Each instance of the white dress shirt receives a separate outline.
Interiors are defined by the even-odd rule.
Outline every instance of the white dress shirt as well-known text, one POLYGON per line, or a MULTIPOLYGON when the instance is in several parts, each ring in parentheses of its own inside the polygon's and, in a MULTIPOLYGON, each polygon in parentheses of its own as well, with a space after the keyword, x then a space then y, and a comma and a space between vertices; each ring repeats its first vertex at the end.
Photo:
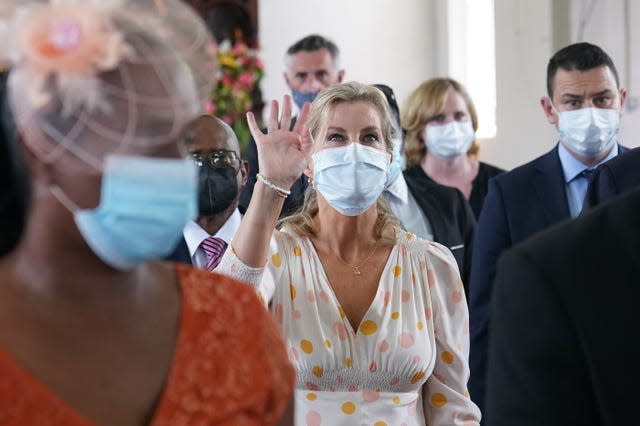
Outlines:
POLYGON ((383 194, 389 205, 392 214, 399 219, 403 228, 421 238, 431 241, 433 241, 433 231, 429 220, 426 216, 409 190, 405 180, 403 174, 399 173, 395 180, 388 185, 383 194))
MULTIPOLYGON (((205 251, 199 246, 203 241, 210 236, 206 231, 193 221, 191 221, 183 228, 183 235, 190 253, 192 264, 203 269, 207 261, 205 251)), ((240 224, 242 217, 237 208, 214 236, 222 239, 229 245, 240 224)))

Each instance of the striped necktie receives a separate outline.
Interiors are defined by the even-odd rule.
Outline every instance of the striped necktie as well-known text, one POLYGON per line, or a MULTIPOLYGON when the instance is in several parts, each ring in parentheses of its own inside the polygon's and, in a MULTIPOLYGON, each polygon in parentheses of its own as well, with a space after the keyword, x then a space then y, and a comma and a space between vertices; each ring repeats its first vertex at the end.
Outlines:
POLYGON ((220 261, 222 256, 226 250, 227 244, 223 239, 216 237, 210 236, 203 241, 200 246, 204 251, 206 255, 206 260, 205 269, 209 271, 213 271, 220 261))

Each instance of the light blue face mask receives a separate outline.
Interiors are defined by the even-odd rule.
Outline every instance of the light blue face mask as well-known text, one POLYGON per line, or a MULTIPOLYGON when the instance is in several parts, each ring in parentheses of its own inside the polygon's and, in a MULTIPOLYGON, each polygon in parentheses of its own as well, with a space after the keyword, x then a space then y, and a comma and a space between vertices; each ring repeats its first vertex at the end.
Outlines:
POLYGON ((73 211, 76 224, 87 243, 96 255, 113 268, 121 270, 130 269, 147 260, 163 258, 172 252, 180 238, 185 224, 197 215, 197 168, 192 159, 165 159, 111 155, 106 158, 102 180, 100 205, 94 209, 76 209, 59 187, 52 188, 52 192, 64 204, 73 211))
POLYGON ((609 149, 615 142, 620 130, 620 112, 616 109, 586 108, 575 110, 558 112, 555 108, 553 108, 558 116, 558 130, 561 141, 573 152, 588 158, 596 157, 609 149))
POLYGON ((292 89, 291 91, 293 100, 296 105, 301 110, 305 102, 312 103, 319 92, 302 92, 292 89))
POLYGON ((362 213, 372 206, 380 196, 386 185, 389 165, 389 154, 381 150, 365 146, 356 142, 352 142, 345 146, 325 149, 316 153, 312 156, 313 162, 313 183, 315 188, 332 207, 345 216, 356 216, 362 213))

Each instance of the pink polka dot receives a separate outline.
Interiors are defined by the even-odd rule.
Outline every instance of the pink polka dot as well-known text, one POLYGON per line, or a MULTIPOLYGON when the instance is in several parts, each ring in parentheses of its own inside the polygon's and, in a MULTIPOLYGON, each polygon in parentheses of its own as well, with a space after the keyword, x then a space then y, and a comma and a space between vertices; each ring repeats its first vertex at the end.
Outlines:
POLYGON ((336 378, 336 381, 340 384, 342 384, 344 381, 344 377, 340 375, 339 374, 336 378))
POLYGON ((383 300, 383 304, 386 308, 389 304, 391 299, 391 293, 389 292, 384 292, 383 300))
POLYGON ((293 347, 292 346, 289 350, 289 359, 293 361, 297 361, 299 358, 299 356, 297 350, 293 347))
POLYGON ((232 273, 236 273, 238 269, 238 265, 237 263, 233 263, 231 267, 231 271, 232 273))
POLYGON ((348 338, 347 330, 345 326, 342 322, 336 322, 333 327, 333 330, 340 340, 344 340, 348 338))
POLYGON ((379 343, 379 348, 380 352, 386 352, 389 348, 390 345, 389 344, 386 340, 384 340, 379 343))
POLYGON ((421 358, 421 357, 417 355, 412 358, 412 362, 415 364, 418 364, 420 362, 421 358))
POLYGON ((321 426, 321 416, 318 412, 314 411, 309 411, 305 417, 306 425, 309 426, 321 426))
POLYGON ((371 391, 363 391, 362 394, 363 400, 368 403, 374 402, 378 400, 380 396, 379 392, 371 391))
POLYGON ((348 389, 349 392, 356 392, 357 390, 356 386, 354 385, 350 385, 348 389))
POLYGON ((319 297, 322 301, 327 302, 329 301, 329 297, 327 293, 325 291, 321 291, 319 294, 319 297))
POLYGON ((419 267, 422 271, 426 270, 426 262, 424 261, 420 261, 419 263, 419 267))
POLYGON ((407 250, 406 246, 402 245, 400 247, 399 245, 399 250, 401 255, 404 256, 408 255, 407 254, 407 250))
POLYGON ((434 270, 429 269, 427 272, 427 276, 428 282, 429 287, 433 287, 433 286, 435 283, 435 275, 433 271, 434 270))
POLYGON ((407 411, 409 416, 413 416, 412 417, 416 415, 416 401, 412 401, 407 407, 407 411))
POLYGON ((302 316, 300 311, 299 310, 295 310, 293 314, 294 318, 297 320, 299 320, 301 317, 302 316))
POLYGON ((415 274, 412 274, 411 276, 411 280, 415 287, 416 282, 416 278, 415 274))
POLYGON ((431 308, 426 308, 425 311, 425 316, 426 320, 431 320, 432 318, 432 312, 431 308))
POLYGON ((462 293, 459 291, 455 291, 454 293, 453 291, 452 299, 455 304, 459 303, 462 299, 462 293))
POLYGON ((466 335, 468 335, 470 331, 469 326, 469 320, 465 320, 465 322, 463 326, 463 333, 466 335))
POLYGON ((402 333, 398 338, 398 343, 402 348, 406 349, 412 347, 414 344, 414 339, 412 335, 408 333, 402 333))
POLYGON ((393 386, 398 384, 400 380, 399 377, 396 376, 391 379, 390 384, 391 385, 393 386))
POLYGON ((274 309, 275 313, 275 316, 278 323, 281 324, 283 323, 283 309, 282 304, 276 304, 274 309))
POLYGON ((306 382, 305 385, 306 386, 308 390, 318 391, 320 390, 319 386, 311 382, 306 382))
POLYGON ((434 331, 435 336, 441 337, 442 336, 442 332, 439 328, 435 328, 434 331))
POLYGON ((446 384, 446 380, 445 379, 441 374, 434 372, 431 374, 437 379, 444 384, 446 384))
POLYGON ((371 361, 370 365, 369 366, 369 371, 373 373, 377 371, 377 363, 376 365, 375 361, 371 361))
POLYGON ((312 303, 314 303, 316 299, 315 293, 314 290, 308 290, 307 293, 307 300, 312 303))
POLYGON ((407 302, 410 298, 410 293, 407 291, 402 291, 401 295, 401 299, 403 303, 407 302))

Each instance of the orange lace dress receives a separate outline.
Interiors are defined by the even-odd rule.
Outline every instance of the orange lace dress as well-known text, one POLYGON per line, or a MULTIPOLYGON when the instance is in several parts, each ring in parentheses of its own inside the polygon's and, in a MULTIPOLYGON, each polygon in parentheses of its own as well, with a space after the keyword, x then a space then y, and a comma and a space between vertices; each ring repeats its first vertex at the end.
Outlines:
MULTIPOLYGON (((295 373, 288 359, 278 330, 272 318, 260 303, 251 287, 223 276, 176 264, 182 295, 180 326, 173 361, 164 391, 151 421, 150 426, 231 425, 271 425, 280 417, 292 396, 295 379, 295 373)), ((61 400, 20 366, 0 347, 0 424, 14 426, 48 425, 55 426, 95 426, 95 424, 61 400)))

